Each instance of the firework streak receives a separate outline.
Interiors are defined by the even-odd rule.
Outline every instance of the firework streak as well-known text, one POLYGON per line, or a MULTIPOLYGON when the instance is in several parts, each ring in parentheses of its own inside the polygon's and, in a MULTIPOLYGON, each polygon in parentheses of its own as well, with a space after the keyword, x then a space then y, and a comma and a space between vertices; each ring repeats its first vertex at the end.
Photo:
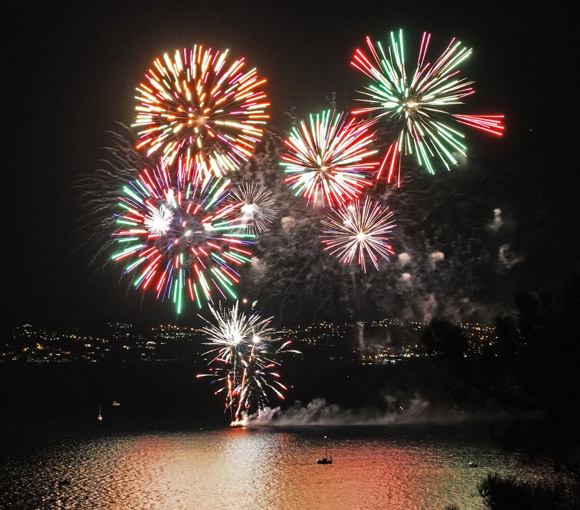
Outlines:
POLYGON ((378 166, 378 162, 365 161, 378 151, 368 149, 375 136, 368 130, 371 123, 358 121, 347 114, 338 114, 329 110, 317 115, 311 115, 308 123, 301 121, 299 128, 293 126, 289 139, 285 141, 288 151, 283 155, 281 164, 288 177, 284 180, 297 196, 304 196, 309 203, 326 205, 332 207, 343 204, 359 196, 364 188, 373 182, 366 177, 378 166))
POLYGON ((171 163, 179 156, 186 156, 195 160, 197 174, 212 173, 217 176, 233 171, 252 156, 255 145, 260 141, 263 132, 262 128, 269 116, 264 112, 268 106, 266 95, 261 89, 266 80, 259 78, 255 69, 244 71, 245 62, 243 58, 233 61, 228 58, 228 52, 219 52, 196 44, 192 50, 176 51, 173 59, 167 55, 154 61, 154 67, 145 74, 146 83, 141 83, 137 89, 139 102, 135 127, 139 128, 140 141, 136 148, 146 148, 148 156, 160 150, 164 162, 171 163))
POLYGON ((362 205, 357 200, 330 213, 327 220, 321 223, 329 229, 323 232, 322 241, 326 246, 325 250, 329 251, 331 255, 336 255, 342 263, 349 264, 357 257, 357 262, 366 273, 366 259, 368 255, 376 270, 379 270, 378 255, 389 262, 389 256, 395 254, 387 236, 395 226, 392 218, 393 214, 388 208, 382 209, 379 203, 374 203, 367 197, 362 205))
POLYGON ((460 42, 452 39, 447 48, 433 64, 425 61, 431 35, 423 33, 415 71, 409 76, 406 70, 402 29, 398 34, 390 32, 390 44, 386 53, 380 41, 375 45, 367 36, 368 55, 360 49, 356 50, 351 64, 371 79, 372 83, 361 92, 363 101, 368 105, 356 110, 352 114, 371 114, 375 121, 384 117, 393 123, 398 134, 396 141, 389 146, 377 173, 377 180, 386 170, 386 180, 391 182, 396 170, 400 185, 400 154, 414 156, 420 165, 425 167, 431 175, 435 173, 434 159, 438 159, 449 171, 451 165, 457 165, 456 152, 466 156, 467 146, 463 143, 464 135, 452 125, 460 123, 501 137, 504 128, 502 124, 503 115, 465 115, 453 114, 449 110, 463 103, 464 98, 474 93, 472 82, 459 77, 459 65, 469 57, 472 50, 462 46, 460 42))
POLYGON ((233 203, 242 203, 236 219, 237 224, 247 231, 256 234, 264 232, 268 229, 268 224, 272 222, 276 214, 275 201, 272 192, 260 185, 254 182, 250 183, 245 182, 237 186, 232 188, 231 195, 233 203))
POLYGON ((288 389, 279 381, 280 375, 274 370, 281 364, 275 358, 282 353, 298 353, 287 349, 290 341, 280 342, 279 333, 269 325, 271 318, 263 319, 256 313, 247 314, 239 310, 239 304, 237 301, 232 308, 215 310, 210 308, 216 324, 209 323, 203 330, 208 339, 208 344, 212 349, 205 354, 212 356, 209 363, 210 372, 206 374, 198 374, 197 377, 210 377, 221 386, 215 393, 226 393, 225 410, 230 412, 233 425, 239 424, 243 414, 247 414, 263 409, 269 402, 267 393, 272 392, 279 398, 284 399, 282 391, 288 389))
POLYGON ((237 298, 232 286, 239 281, 239 275, 235 268, 250 260, 251 253, 246 247, 253 242, 254 235, 247 232, 235 221, 242 203, 227 203, 229 180, 208 176, 205 180, 194 184, 186 178, 191 172, 180 163, 176 172, 169 170, 168 165, 161 163, 151 170, 144 169, 138 179, 123 187, 124 194, 119 200, 119 206, 122 212, 116 215, 119 229, 113 236, 120 250, 112 256, 112 260, 125 262, 125 273, 135 275, 133 284, 136 288, 153 289, 160 300, 171 299, 175 304, 177 313, 181 312, 184 298, 197 302, 199 309, 204 301, 213 302, 214 295, 220 298, 237 298))

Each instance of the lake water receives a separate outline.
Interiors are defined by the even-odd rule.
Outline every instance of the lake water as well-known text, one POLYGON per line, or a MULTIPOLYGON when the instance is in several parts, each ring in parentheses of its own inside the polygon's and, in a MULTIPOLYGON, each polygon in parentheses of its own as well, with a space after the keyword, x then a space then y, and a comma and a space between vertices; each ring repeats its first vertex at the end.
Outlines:
POLYGON ((0 466, 0 509, 70 509, 167 510, 241 508, 246 509, 444 509, 446 505, 457 504, 462 510, 484 508, 476 485, 488 472, 515 473, 520 469, 515 459, 500 452, 491 442, 484 426, 471 424, 445 426, 319 427, 145 431, 117 431, 103 428, 73 433, 4 433, 0 466), (334 461, 332 465, 317 465, 316 460, 324 455, 324 435, 328 435, 334 461), (477 461, 479 468, 469 468, 469 461, 477 461))

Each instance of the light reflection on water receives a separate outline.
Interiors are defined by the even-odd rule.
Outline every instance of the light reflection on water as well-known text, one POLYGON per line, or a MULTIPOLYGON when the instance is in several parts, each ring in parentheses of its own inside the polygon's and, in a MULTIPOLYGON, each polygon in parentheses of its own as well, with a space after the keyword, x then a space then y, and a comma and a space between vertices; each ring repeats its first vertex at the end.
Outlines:
POLYGON ((471 435, 468 429, 455 427, 441 428, 390 429, 377 427, 368 429, 338 428, 334 429, 298 428, 284 430, 262 429, 253 430, 233 429, 172 433, 160 432, 149 434, 98 435, 37 441, 9 447, 1 460, 0 508, 133 509, 161 509, 165 510, 238 508, 261 509, 442 509, 449 504, 456 504, 462 509, 484 508, 475 486, 488 472, 515 473, 515 461, 499 453, 483 434, 471 435), (318 465, 315 460, 324 455, 324 434, 329 435, 334 461, 333 465, 318 465), (477 461, 481 467, 475 469, 468 467, 468 461, 477 461))

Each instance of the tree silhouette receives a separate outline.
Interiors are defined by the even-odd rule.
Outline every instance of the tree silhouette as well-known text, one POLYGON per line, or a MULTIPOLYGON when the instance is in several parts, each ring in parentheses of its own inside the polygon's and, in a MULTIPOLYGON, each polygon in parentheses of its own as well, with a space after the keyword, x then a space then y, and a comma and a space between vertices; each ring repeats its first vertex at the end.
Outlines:
MULTIPOLYGON (((431 358, 440 369, 445 382, 459 406, 479 411, 489 405, 500 407, 510 418, 491 427, 492 436, 505 448, 522 453, 529 459, 542 459, 551 461, 561 482, 567 486, 566 491, 575 491, 576 501, 580 501, 580 373, 578 367, 580 356, 580 276, 576 274, 563 289, 557 292, 541 293, 520 292, 515 297, 516 312, 499 316, 496 321, 497 338, 483 345, 466 338, 459 327, 443 320, 433 320, 420 337, 431 358)), ((492 501, 495 489, 505 490, 506 483, 519 491, 523 490, 520 485, 508 480, 489 480, 484 489, 492 501)), ((552 508, 569 508, 563 504, 552 508)), ((500 505, 489 508, 508 508, 500 505)))

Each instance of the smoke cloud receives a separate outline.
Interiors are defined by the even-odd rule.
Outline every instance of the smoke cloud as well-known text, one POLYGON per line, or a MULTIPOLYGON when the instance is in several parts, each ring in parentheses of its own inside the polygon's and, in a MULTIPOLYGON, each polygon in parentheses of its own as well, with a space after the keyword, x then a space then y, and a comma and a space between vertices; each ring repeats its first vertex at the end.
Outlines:
POLYGON ((252 256, 251 261, 251 269, 254 276, 258 278, 262 277, 265 273, 267 269, 266 264, 259 258, 255 256, 252 256))
POLYGON ((498 257, 501 269, 504 270, 508 270, 517 264, 523 261, 523 257, 521 257, 514 253, 513 252, 510 245, 506 243, 499 247, 498 257))
POLYGON ((430 254, 430 260, 431 266, 434 270, 436 267, 437 263, 445 259, 445 255, 443 252, 439 251, 435 251, 430 254))
POLYGON ((502 227, 504 223, 502 217, 502 211, 500 208, 496 208, 493 210, 494 216, 492 223, 487 226, 493 231, 496 232, 502 227))
POLYGON ((398 255, 398 259, 400 263, 403 267, 410 262, 411 258, 411 257, 408 253, 404 252, 398 255))
POLYGON ((463 421, 470 418, 466 415, 461 415, 450 409, 435 406, 416 393, 404 406, 398 403, 398 399, 392 396, 385 396, 386 410, 372 409, 368 408, 356 410, 344 409, 337 405, 328 403, 322 398, 316 398, 305 406, 298 402, 287 410, 283 410, 279 407, 273 408, 267 408, 245 419, 246 426, 251 427, 324 426, 358 426, 424 423, 443 423, 463 421))
POLYGON ((296 225, 296 221, 294 217, 290 216, 286 216, 281 218, 281 225, 284 232, 284 233, 289 234, 293 227, 296 225))

